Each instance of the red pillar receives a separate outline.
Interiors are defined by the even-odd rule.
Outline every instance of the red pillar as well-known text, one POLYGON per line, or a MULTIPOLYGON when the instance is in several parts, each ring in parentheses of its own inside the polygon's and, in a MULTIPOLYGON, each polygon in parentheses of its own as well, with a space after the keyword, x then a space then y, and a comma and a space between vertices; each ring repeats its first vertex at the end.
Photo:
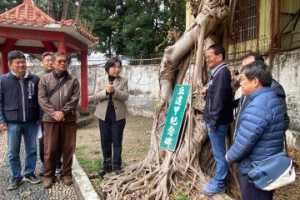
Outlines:
POLYGON ((58 44, 57 51, 62 52, 66 54, 66 45, 64 41, 59 41, 58 44))
POLYGON ((1 74, 4 74, 8 72, 8 57, 7 59, 8 53, 6 51, 2 51, 4 52, 1 52, 1 74))
POLYGON ((88 79, 87 72, 87 51, 81 51, 81 89, 82 87, 81 94, 81 110, 82 112, 86 112, 87 111, 88 101, 88 82, 87 77, 88 79))

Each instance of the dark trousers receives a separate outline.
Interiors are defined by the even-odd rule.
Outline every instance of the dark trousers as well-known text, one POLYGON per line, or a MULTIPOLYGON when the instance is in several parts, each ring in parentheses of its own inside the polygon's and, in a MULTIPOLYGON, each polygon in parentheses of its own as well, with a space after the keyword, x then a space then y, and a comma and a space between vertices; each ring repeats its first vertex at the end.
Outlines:
POLYGON ((45 132, 44 133, 44 178, 54 178, 55 176, 56 157, 58 148, 58 142, 61 137, 62 148, 63 162, 61 177, 71 177, 71 170, 73 159, 73 154, 75 150, 76 140, 76 133, 77 129, 76 122, 63 122, 51 123, 45 122, 44 125, 45 132))
MULTIPOLYGON (((62 164, 61 157, 62 159, 62 147, 61 138, 59 138, 58 144, 58 148, 56 158, 56 168, 61 168, 62 164)), ((43 138, 39 138, 39 147, 40 159, 43 164, 44 164, 44 136, 41 137, 43 138)), ((42 129, 42 132, 44 132, 44 124, 41 125, 42 129)))
POLYGON ((241 186, 242 200, 271 200, 273 199, 274 191, 267 191, 261 190, 256 188, 253 183, 249 180, 248 176, 243 174, 239 173, 240 182, 241 186))
POLYGON ((122 143, 123 133, 126 122, 126 120, 124 119, 117 121, 116 120, 115 111, 113 106, 108 106, 105 121, 99 119, 100 134, 101 142, 101 146, 104 159, 103 164, 103 169, 108 170, 113 163, 114 170, 120 170, 121 168, 122 162, 121 158, 122 148, 122 143), (113 148, 113 159, 111 164, 112 150, 112 146, 113 148))

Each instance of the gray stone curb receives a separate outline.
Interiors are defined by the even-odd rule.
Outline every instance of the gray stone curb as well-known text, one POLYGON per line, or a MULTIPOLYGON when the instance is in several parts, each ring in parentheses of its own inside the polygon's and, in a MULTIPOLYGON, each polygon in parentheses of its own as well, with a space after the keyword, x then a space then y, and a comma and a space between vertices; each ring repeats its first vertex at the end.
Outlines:
MULTIPOLYGON (((73 182, 75 193, 78 199, 79 200, 100 200, 99 196, 98 195, 90 181, 87 175, 83 169, 80 165, 74 153, 73 157, 72 174, 73 182)), ((95 116, 91 115, 89 116, 82 116, 78 117, 77 124, 77 128, 80 128, 87 125, 93 121, 95 116)))
POLYGON ((76 123, 77 124, 77 128, 80 128, 85 126, 89 124, 94 120, 94 116, 92 115, 88 116, 82 117, 78 117, 78 119, 76 123))
POLYGON ((75 193, 77 196, 78 200, 100 200, 100 199, 97 193, 91 183, 88 177, 85 172, 80 165, 75 155, 73 155, 72 175, 74 188, 75 189, 75 193))

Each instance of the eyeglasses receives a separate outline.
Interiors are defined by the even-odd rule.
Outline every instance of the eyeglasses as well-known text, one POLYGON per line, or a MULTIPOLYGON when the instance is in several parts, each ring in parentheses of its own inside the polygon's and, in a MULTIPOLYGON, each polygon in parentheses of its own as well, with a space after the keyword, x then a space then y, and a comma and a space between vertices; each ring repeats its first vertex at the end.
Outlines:
POLYGON ((24 60, 22 61, 14 61, 13 63, 16 65, 25 65, 26 63, 26 61, 24 60))
POLYGON ((65 60, 58 60, 56 61, 60 64, 63 63, 67 63, 67 61, 65 60))

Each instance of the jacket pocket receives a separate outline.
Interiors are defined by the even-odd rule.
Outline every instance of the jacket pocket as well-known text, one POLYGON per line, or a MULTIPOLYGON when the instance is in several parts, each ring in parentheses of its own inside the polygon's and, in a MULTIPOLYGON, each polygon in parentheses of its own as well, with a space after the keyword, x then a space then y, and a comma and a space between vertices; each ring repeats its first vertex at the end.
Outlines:
POLYGON ((19 117, 19 109, 18 105, 12 105, 10 106, 5 106, 4 109, 4 116, 6 121, 18 121, 19 117))
POLYGON ((39 118, 39 106, 36 104, 29 104, 29 120, 38 120, 39 118))

